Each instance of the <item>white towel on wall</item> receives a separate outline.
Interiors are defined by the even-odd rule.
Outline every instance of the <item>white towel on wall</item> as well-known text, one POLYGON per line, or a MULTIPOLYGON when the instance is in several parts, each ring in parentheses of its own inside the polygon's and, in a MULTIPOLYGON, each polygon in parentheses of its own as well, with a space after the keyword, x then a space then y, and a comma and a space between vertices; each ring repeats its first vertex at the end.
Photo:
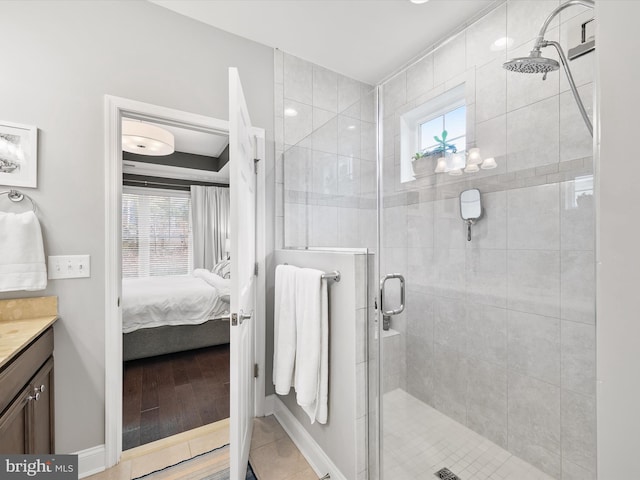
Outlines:
POLYGON ((296 343, 295 290, 296 274, 300 269, 294 266, 286 265, 277 265, 275 275, 274 316, 274 349, 273 372, 273 381, 276 393, 280 395, 287 395, 293 383, 293 379, 296 356, 296 343))
POLYGON ((322 281, 322 271, 304 268, 298 271, 296 277, 296 315, 297 337, 295 378, 294 382, 297 402, 309 416, 311 423, 317 421, 323 424, 327 422, 328 382, 328 299, 326 282, 322 281))
POLYGON ((46 289, 47 284, 47 278, 43 242, 41 228, 37 217, 32 210, 24 213, 14 213, 0 212, 0 292, 23 290, 33 291, 46 289))

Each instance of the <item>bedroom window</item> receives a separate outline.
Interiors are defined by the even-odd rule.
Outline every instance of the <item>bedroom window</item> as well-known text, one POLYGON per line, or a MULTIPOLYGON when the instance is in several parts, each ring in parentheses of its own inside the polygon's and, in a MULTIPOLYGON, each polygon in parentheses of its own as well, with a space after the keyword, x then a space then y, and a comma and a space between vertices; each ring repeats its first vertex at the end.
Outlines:
POLYGON ((125 187, 122 198, 122 274, 124 278, 173 275, 184 275, 190 273, 193 263, 193 246, 191 228, 191 202, 189 192, 125 187))

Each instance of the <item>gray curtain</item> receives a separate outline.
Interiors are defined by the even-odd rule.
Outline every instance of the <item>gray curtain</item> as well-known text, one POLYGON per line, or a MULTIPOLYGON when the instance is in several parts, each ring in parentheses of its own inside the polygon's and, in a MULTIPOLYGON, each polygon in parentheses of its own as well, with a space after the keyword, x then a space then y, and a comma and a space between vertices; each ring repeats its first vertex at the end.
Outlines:
POLYGON ((212 187, 191 185, 192 218, 194 268, 203 268, 211 270, 218 262, 225 258, 225 241, 230 232, 229 218, 230 214, 230 204, 229 189, 222 187, 212 187))

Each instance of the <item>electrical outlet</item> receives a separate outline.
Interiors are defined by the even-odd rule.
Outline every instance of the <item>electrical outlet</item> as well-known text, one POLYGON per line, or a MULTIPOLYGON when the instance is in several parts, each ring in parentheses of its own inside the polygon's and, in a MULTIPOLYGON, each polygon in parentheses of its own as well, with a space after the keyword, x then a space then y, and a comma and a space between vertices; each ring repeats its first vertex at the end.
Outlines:
POLYGON ((90 255, 66 255, 62 256, 48 256, 48 279, 59 279, 82 278, 90 277, 90 255))

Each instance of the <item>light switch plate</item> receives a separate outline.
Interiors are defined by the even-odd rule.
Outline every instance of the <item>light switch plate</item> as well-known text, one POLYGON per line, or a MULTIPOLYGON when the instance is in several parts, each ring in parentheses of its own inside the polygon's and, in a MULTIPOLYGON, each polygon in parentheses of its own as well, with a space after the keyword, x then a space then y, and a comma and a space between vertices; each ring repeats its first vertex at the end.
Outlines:
POLYGON ((59 279, 82 278, 90 277, 90 255, 62 255, 58 256, 48 256, 48 279, 59 279))

